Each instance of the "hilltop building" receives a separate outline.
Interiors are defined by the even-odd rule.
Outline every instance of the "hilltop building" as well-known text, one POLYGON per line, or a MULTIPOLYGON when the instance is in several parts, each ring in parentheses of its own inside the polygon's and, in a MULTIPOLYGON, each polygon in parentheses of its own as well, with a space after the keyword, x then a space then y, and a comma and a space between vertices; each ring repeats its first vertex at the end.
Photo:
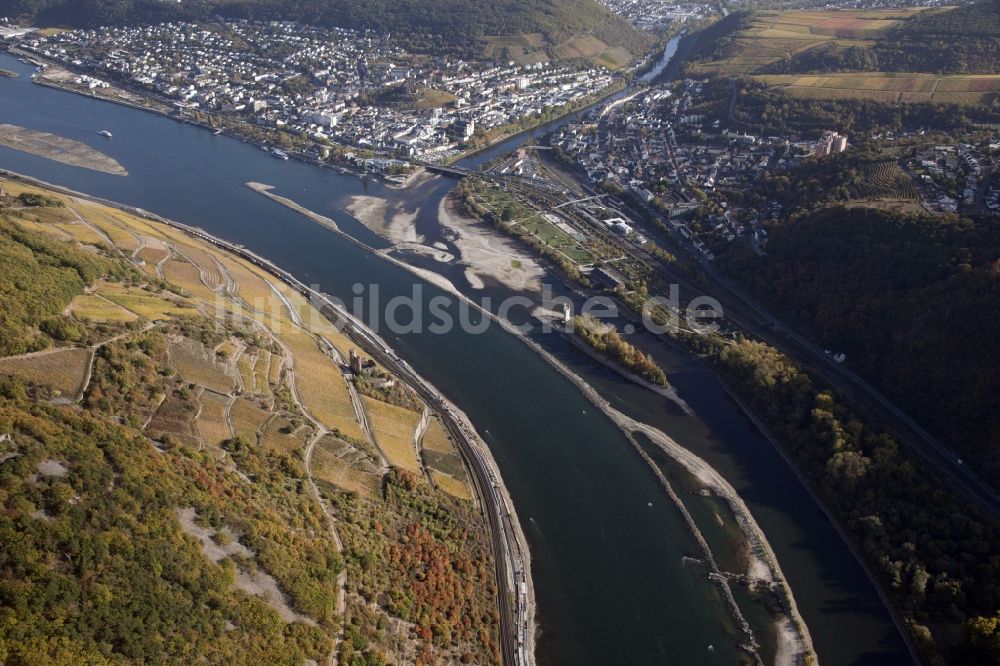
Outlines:
POLYGON ((844 152, 847 147, 847 137, 836 132, 832 131, 826 131, 816 145, 814 151, 814 156, 819 158, 830 154, 844 152))

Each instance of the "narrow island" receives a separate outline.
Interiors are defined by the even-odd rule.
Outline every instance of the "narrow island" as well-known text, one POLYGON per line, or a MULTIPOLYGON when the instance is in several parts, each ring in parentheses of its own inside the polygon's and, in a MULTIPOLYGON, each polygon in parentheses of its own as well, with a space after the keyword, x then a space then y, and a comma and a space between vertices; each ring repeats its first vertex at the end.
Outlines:
POLYGON ((129 174, 122 165, 113 158, 81 142, 49 133, 30 129, 10 124, 0 124, 0 145, 65 164, 119 176, 125 176, 129 174))
POLYGON ((666 374, 650 354, 645 354, 623 338, 614 326, 597 320, 591 317, 576 315, 571 321, 571 333, 575 333, 578 339, 602 356, 660 387, 666 387, 668 383, 666 374))

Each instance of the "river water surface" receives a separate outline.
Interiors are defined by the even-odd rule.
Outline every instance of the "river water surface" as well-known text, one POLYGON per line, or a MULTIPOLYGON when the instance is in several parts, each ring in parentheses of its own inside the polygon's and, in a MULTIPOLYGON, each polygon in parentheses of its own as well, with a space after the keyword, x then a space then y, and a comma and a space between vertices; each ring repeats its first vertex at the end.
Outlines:
MULTIPOLYGON (((481 334, 424 332, 385 336, 401 355, 467 413, 489 445, 509 489, 531 548, 540 622, 539 662, 545 664, 739 664, 733 626, 714 586, 682 559, 700 553, 675 507, 666 499, 655 477, 619 431, 566 380, 515 338, 494 326, 481 334)), ((151 114, 31 84, 31 68, 0 54, 0 67, 20 73, 18 79, 0 79, 0 120, 80 140, 114 157, 130 172, 125 178, 67 166, 0 146, 0 167, 145 209, 241 243, 326 292, 350 302, 354 283, 378 283, 382 299, 409 294, 416 283, 430 296, 440 293, 414 276, 243 186, 248 180, 274 185, 275 191, 336 220, 342 229, 373 246, 386 245, 338 206, 351 195, 398 196, 382 185, 293 161, 283 162, 248 144, 151 114), (113 132, 112 140, 97 135, 102 128, 113 132)), ((545 343, 628 412, 658 426, 713 464, 739 489, 776 550, 824 664, 908 664, 899 636, 861 569, 785 463, 728 400, 707 368, 668 348, 661 352, 672 381, 697 414, 687 416, 663 400, 622 381, 551 339, 545 343)), ((437 177, 424 185, 422 210, 433 210, 455 183, 437 177)), ((528 134, 467 160, 462 166, 478 165, 533 137, 528 134)))

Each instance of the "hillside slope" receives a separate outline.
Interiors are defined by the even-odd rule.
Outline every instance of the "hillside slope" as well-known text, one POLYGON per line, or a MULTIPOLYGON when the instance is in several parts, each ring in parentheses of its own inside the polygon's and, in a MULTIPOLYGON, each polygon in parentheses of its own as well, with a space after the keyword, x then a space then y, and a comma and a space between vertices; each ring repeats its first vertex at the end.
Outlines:
POLYGON ((542 33, 553 45, 575 35, 592 34, 610 45, 623 47, 636 54, 651 45, 651 38, 593 0, 509 0, 499 3, 488 0, 370 0, 361 3, 350 0, 197 0, 180 3, 165 3, 157 0, 4 0, 0 4, 0 15, 17 16, 35 23, 91 27, 112 24, 153 22, 173 19, 204 20, 216 15, 228 18, 271 19, 372 30, 391 34, 411 48, 423 48, 429 51, 444 48, 472 53, 484 35, 514 35, 542 33))
MULTIPOLYGON (((181 231, 88 201, 0 178, 0 265, 9 267, 0 278, 0 512, 0 664, 119 664, 130 663, 279 664, 330 663, 335 655, 341 664, 498 663, 497 589, 486 524, 473 501, 462 460, 444 432, 436 439, 434 456, 417 451, 414 441, 425 405, 401 381, 388 388, 346 378, 341 367, 353 344, 295 290, 253 264, 181 231), (355 413, 356 391, 363 396, 364 419, 355 413)), ((392 377, 374 364, 365 364, 372 382, 392 377)))
POLYGON ((743 279, 753 291, 799 323, 825 347, 846 353, 850 364, 875 383, 901 407, 942 438, 994 483, 1000 482, 1000 394, 996 378, 1000 377, 1000 346, 993 331, 1000 315, 1000 218, 968 219, 907 215, 869 208, 825 207, 773 226, 765 257, 748 253, 724 258, 726 271, 743 279))

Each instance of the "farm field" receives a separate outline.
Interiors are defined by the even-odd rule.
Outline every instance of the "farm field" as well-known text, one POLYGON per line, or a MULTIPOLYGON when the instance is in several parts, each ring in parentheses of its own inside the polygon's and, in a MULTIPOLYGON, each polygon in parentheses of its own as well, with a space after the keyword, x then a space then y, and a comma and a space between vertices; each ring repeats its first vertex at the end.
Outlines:
POLYGON ((218 446, 224 441, 232 437, 225 415, 226 410, 231 398, 206 390, 200 395, 201 411, 196 422, 198 432, 205 443, 211 446, 218 446))
POLYGON ((447 435, 443 426, 437 418, 432 418, 421 440, 421 445, 423 461, 428 470, 435 485, 446 492, 461 499, 472 499, 471 490, 469 485, 464 464, 453 443, 447 435))
POLYGON ((467 500, 471 501, 473 498, 472 493, 467 481, 454 478, 431 467, 430 472, 431 478, 434 484, 443 491, 459 499, 467 500))
POLYGON ((241 397, 236 400, 231 410, 231 416, 233 428, 235 435, 244 439, 249 443, 256 444, 258 440, 257 433, 269 419, 269 413, 254 402, 246 398, 241 397))
POLYGON ((168 320, 175 316, 195 314, 195 310, 192 306, 185 302, 165 299, 140 289, 105 283, 98 288, 96 293, 135 314, 150 320, 168 320))
POLYGON ((864 164, 859 182, 856 187, 858 198, 870 200, 892 200, 920 202, 920 195, 911 180, 894 159, 890 159, 864 164))
POLYGON ((97 322, 127 322, 136 320, 139 316, 126 310, 119 305, 96 294, 81 294, 72 300, 67 310, 78 318, 90 320, 97 322))
POLYGON ((105 239, 97 232, 87 225, 77 221, 58 224, 59 229, 71 237, 79 243, 96 246, 100 244, 106 244, 105 239))
POLYGON ((175 258, 171 258, 163 264, 163 271, 164 279, 173 284, 182 287, 193 296, 214 303, 222 298, 206 286, 201 279, 199 269, 190 262, 175 258))
POLYGON ((266 424, 261 434, 260 443, 263 447, 270 450, 291 453, 302 448, 313 432, 312 428, 302 425, 297 425, 283 415, 274 415, 266 424))
POLYGON ((945 75, 906 73, 834 73, 818 75, 762 75, 754 77, 770 86, 777 87, 794 96, 813 99, 865 99, 892 103, 901 102, 927 101, 957 104, 973 104, 988 103, 1000 93, 1000 75, 945 75))
POLYGON ((163 439, 164 434, 181 444, 194 448, 199 448, 201 443, 195 421, 198 411, 198 405, 195 400, 182 398, 177 392, 167 396, 157 409, 146 428, 146 432, 155 439, 163 439))
POLYGON ((216 361, 215 351, 207 348, 200 342, 184 338, 169 342, 169 354, 171 366, 177 371, 186 382, 194 383, 221 394, 229 394, 236 386, 235 379, 225 365, 216 361))
POLYGON ((763 11, 757 14, 750 26, 738 33, 724 56, 715 60, 695 62, 689 65, 689 70, 693 75, 714 74, 728 75, 758 73, 762 68, 814 48, 841 48, 869 46, 888 30, 897 26, 908 18, 927 10, 920 8, 901 8, 880 10, 776 11, 763 11))
POLYGON ((12 375, 29 382, 50 387, 64 397, 75 400, 83 391, 85 387, 83 383, 92 357, 92 351, 88 348, 74 348, 0 359, 0 374, 12 375))
POLYGON ((348 437, 364 439, 365 435, 357 421, 346 382, 339 368, 321 351, 312 335, 290 325, 279 335, 290 348, 294 356, 295 379, 299 395, 307 410, 328 428, 337 430, 348 437))
POLYGON ((374 496, 379 492, 381 485, 381 475, 372 470, 366 469, 350 459, 358 457, 358 451, 344 442, 331 436, 326 436, 316 444, 312 458, 313 473, 321 483, 325 482, 340 490, 357 493, 368 496, 374 496))
POLYGON ((421 473, 421 467, 416 455, 413 439, 421 414, 362 395, 363 404, 374 432, 375 438, 381 450, 392 465, 411 472, 421 473))

